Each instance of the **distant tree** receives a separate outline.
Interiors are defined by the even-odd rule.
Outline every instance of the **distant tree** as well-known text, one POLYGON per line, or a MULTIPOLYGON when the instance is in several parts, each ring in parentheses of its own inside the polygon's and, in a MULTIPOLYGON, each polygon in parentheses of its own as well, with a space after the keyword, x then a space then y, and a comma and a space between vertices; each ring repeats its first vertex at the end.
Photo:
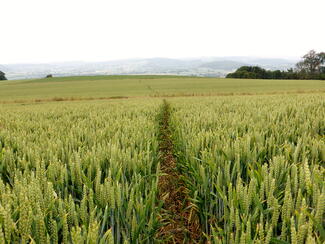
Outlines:
POLYGON ((227 77, 228 78, 237 78, 254 79, 266 79, 268 78, 268 74, 266 70, 257 66, 242 66, 233 73, 228 74, 227 77))
POLYGON ((272 72, 268 71, 268 77, 270 77, 272 79, 279 79, 283 78, 283 75, 281 71, 280 70, 276 70, 272 72))
POLYGON ((0 80, 7 80, 6 76, 5 78, 5 73, 1 71, 0 72, 0 80))
POLYGON ((227 74, 226 78, 230 78, 251 79, 292 79, 299 80, 297 79, 303 80, 301 79, 309 80, 307 79, 316 80, 324 80, 325 78, 325 68, 321 66, 321 72, 317 73, 310 73, 306 71, 295 72, 292 68, 286 71, 274 70, 276 71, 267 70, 254 66, 243 66, 235 71, 235 72, 227 74))
POLYGON ((53 75, 51 74, 49 74, 45 77, 48 78, 53 78, 53 75))
POLYGON ((298 72, 304 72, 312 74, 316 73, 320 73, 322 72, 324 67, 323 66, 325 63, 325 54, 324 52, 318 53, 316 51, 312 50, 310 51, 302 57, 304 59, 303 60, 297 63, 296 66, 298 72))
POLYGON ((319 58, 321 63, 319 68, 319 72, 322 73, 324 73, 325 75, 325 52, 320 52, 322 53, 318 53, 319 58))
POLYGON ((316 53, 313 49, 307 53, 307 54, 303 56, 303 60, 296 64, 296 69, 289 69, 286 71, 274 70, 276 71, 266 70, 257 66, 243 66, 236 70, 235 72, 227 74, 226 78, 232 78, 255 79, 300 79, 325 80, 325 52, 316 53))

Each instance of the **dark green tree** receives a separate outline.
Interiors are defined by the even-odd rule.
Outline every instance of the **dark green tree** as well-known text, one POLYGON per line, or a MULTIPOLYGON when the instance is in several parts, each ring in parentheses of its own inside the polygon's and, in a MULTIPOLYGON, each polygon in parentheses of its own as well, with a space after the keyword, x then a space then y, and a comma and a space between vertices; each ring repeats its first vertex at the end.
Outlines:
POLYGON ((5 73, 1 71, 0 72, 0 80, 7 80, 6 76, 5 78, 5 73))
POLYGON ((243 66, 238 69, 237 70, 236 72, 228 74, 227 77, 228 78, 236 78, 255 79, 265 79, 269 78, 266 70, 257 66, 243 66))
POLYGON ((233 78, 256 79, 304 79, 309 80, 307 79, 318 80, 325 80, 325 52, 318 53, 311 49, 307 54, 303 56, 301 61, 296 64, 296 69, 288 69, 287 71, 275 70, 276 71, 266 70, 257 66, 243 66, 236 70, 235 72, 227 74, 226 78, 233 78))
POLYGON ((312 50, 310 51, 302 57, 304 59, 303 60, 297 63, 296 66, 298 72, 303 72, 312 74, 317 73, 321 73, 323 69, 325 62, 325 53, 323 52, 317 53, 316 51, 312 50))

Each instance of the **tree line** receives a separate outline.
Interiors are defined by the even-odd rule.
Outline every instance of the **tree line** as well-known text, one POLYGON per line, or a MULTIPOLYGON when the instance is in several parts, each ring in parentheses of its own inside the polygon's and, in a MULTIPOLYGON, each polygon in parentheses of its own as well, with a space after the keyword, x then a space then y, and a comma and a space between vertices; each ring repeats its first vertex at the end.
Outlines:
POLYGON ((5 78, 5 73, 1 71, 0 72, 0 80, 7 80, 6 76, 5 78))
POLYGON ((303 56, 301 61, 296 64, 295 68, 288 69, 287 71, 275 70, 276 71, 267 70, 257 66, 243 66, 238 69, 234 72, 227 75, 226 78, 233 78, 256 79, 304 79, 325 80, 325 52, 318 53, 314 50, 310 50, 307 54, 303 56))

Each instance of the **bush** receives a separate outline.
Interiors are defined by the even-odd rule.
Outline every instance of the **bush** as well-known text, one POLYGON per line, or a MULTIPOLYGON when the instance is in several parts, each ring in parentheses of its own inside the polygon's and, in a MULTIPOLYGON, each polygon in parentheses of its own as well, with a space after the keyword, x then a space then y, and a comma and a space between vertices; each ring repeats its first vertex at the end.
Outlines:
POLYGON ((1 71, 0 72, 0 80, 7 80, 6 76, 5 78, 5 73, 1 71))
POLYGON ((296 72, 291 69, 290 69, 286 71, 275 70, 275 71, 266 70, 260 67, 256 66, 242 66, 234 72, 232 73, 227 74, 226 78, 232 78, 253 79, 294 79, 319 80, 325 80, 325 70, 322 70, 322 72, 314 73, 309 73, 305 71, 296 72))

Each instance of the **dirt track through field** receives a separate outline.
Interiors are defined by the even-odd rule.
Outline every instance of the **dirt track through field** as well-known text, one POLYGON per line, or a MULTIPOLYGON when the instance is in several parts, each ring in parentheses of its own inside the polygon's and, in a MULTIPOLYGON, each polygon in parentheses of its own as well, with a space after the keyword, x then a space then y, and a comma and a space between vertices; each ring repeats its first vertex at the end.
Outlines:
POLYGON ((191 207, 188 197, 186 187, 178 170, 177 169, 177 160, 173 153, 172 129, 170 125, 171 108, 169 104, 164 100, 159 117, 159 145, 161 168, 163 174, 159 179, 158 185, 159 189, 159 199, 163 201, 163 209, 161 214, 163 225, 159 230, 157 235, 158 239, 162 239, 166 243, 202 243, 202 234, 196 212, 191 207))

